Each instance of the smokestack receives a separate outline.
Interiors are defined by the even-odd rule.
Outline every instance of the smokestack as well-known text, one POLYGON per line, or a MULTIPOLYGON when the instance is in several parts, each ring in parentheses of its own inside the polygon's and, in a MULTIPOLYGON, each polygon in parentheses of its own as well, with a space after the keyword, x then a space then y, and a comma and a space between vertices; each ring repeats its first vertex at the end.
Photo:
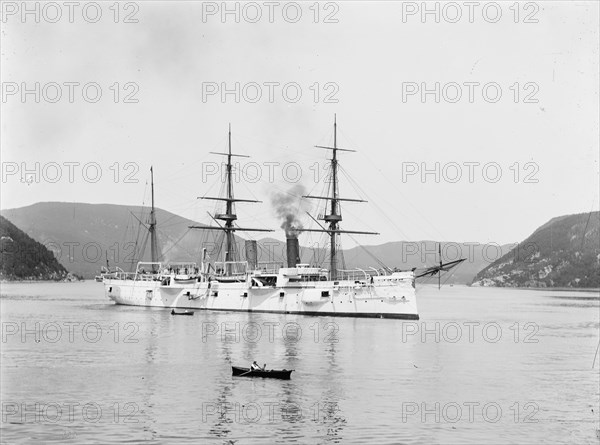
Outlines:
POLYGON ((287 267, 291 268, 296 266, 300 261, 299 254, 299 242, 297 237, 288 237, 286 241, 287 253, 287 267))
POLYGON ((245 249, 246 261, 248 262, 248 266, 249 270, 256 270, 258 265, 257 262, 257 242, 254 240, 245 240, 245 249))

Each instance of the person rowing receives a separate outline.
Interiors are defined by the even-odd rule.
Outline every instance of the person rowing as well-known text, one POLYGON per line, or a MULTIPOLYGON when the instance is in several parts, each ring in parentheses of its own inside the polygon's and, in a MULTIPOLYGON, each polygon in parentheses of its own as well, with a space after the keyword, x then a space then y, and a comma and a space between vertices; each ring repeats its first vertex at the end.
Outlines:
POLYGON ((266 363, 262 368, 256 363, 258 362, 254 361, 251 366, 251 370, 254 371, 264 371, 266 366, 266 363))

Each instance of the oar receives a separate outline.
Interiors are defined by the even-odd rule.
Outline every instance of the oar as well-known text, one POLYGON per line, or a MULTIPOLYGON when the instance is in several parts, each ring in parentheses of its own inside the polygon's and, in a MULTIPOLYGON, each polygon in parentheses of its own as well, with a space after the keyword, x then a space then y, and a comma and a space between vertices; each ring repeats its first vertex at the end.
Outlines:
POLYGON ((253 371, 251 368, 250 370, 244 373, 239 375, 240 376, 246 375, 247 374, 253 371))

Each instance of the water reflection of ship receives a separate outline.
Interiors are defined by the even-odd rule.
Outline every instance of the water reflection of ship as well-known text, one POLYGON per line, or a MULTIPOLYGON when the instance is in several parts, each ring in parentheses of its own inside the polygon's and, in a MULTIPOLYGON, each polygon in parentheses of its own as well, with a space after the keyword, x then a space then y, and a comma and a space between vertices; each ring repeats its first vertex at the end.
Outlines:
MULTIPOLYGON (((209 431, 209 436, 215 437, 224 440, 228 438, 232 431, 230 427, 233 422, 228 412, 228 408, 234 405, 231 388, 232 384, 226 377, 223 381, 219 382, 218 395, 214 403, 216 404, 216 416, 213 424, 209 431)), ((232 344, 235 340, 226 335, 225 337, 222 337, 220 343, 223 360, 227 365, 227 369, 231 369, 232 357, 232 344)), ((204 412, 202 414, 203 420, 208 418, 204 412)), ((203 404, 203 409, 206 405, 203 404)))
POLYGON ((155 370, 154 366, 158 348, 157 341, 159 333, 160 323, 153 315, 149 320, 150 324, 150 333, 146 336, 148 343, 145 349, 145 363, 144 370, 146 371, 143 378, 145 382, 143 394, 143 409, 140 410, 146 422, 142 429, 150 435, 150 440, 156 440, 158 433, 155 427, 157 422, 154 412, 155 404, 153 400, 158 386, 156 379, 155 370))
MULTIPOLYGON (((284 430, 286 422, 293 423, 302 419, 302 414, 303 408, 301 403, 299 403, 297 395, 294 390, 298 388, 298 384, 291 381, 287 381, 282 384, 282 416, 281 429, 284 430), (293 407, 293 409, 288 408, 293 407)), ((291 339, 284 335, 281 340, 284 350, 285 364, 287 369, 296 369, 298 364, 298 357, 302 355, 299 345, 300 336, 291 339)), ((285 435, 285 430, 281 432, 285 435)))
MULTIPOLYGON (((222 383, 219 388, 219 394, 217 397, 215 402, 217 407, 215 420, 213 425, 209 430, 209 436, 216 437, 222 439, 227 439, 232 431, 230 426, 234 421, 231 416, 228 408, 234 405, 230 401, 232 398, 232 393, 230 385, 226 383, 222 383)), ((202 416, 205 416, 204 412, 202 416)))
MULTIPOLYGON (((331 379, 329 388, 324 394, 322 398, 321 406, 319 406, 319 422, 324 424, 327 428, 325 441, 339 443, 342 439, 342 432, 346 424, 346 420, 340 406, 340 401, 343 400, 343 390, 338 379, 331 379)), ((344 371, 338 364, 336 359, 337 349, 337 342, 331 341, 328 346, 327 351, 328 366, 327 375, 339 375, 344 371)))
MULTIPOLYGON (((342 434, 346 421, 339 404, 344 397, 343 391, 339 380, 335 378, 327 379, 328 389, 322 393, 318 400, 311 400, 306 397, 297 381, 290 381, 282 382, 282 398, 280 402, 282 418, 277 431, 283 438, 297 432, 290 429, 290 424, 313 425, 326 428, 322 433, 313 434, 313 438, 318 437, 318 442, 332 442, 339 443, 342 439, 342 434)), ((303 366, 301 359, 311 352, 303 347, 299 334, 296 338, 290 336, 282 338, 281 343, 284 349, 285 364, 290 368, 301 370, 298 374, 311 372, 305 361, 303 366)), ((319 348, 325 346, 327 361, 327 367, 322 373, 327 376, 341 375, 344 370, 338 365, 336 357, 337 353, 337 338, 330 337, 324 342, 317 342, 319 348)), ((324 327, 332 323, 326 320, 319 320, 319 332, 325 332, 324 327)))

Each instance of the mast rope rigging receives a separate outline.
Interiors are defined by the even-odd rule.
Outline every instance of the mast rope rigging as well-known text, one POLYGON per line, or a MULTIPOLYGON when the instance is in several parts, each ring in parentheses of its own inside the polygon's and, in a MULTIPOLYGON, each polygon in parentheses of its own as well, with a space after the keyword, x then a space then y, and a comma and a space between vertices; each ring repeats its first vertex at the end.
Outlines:
MULTIPOLYGON (((224 262, 226 263, 224 272, 228 276, 233 270, 233 263, 239 261, 237 249, 237 238, 234 231, 263 231, 267 232, 271 230, 237 227, 233 224, 237 220, 237 216, 235 203, 240 201, 247 202, 255 202, 248 200, 240 200, 234 198, 234 192, 232 174, 233 170, 232 157, 250 157, 246 155, 236 154, 232 153, 232 142, 231 123, 228 132, 228 146, 226 152, 212 152, 212 154, 223 155, 227 157, 225 180, 221 187, 221 194, 217 197, 200 197, 201 199, 216 200, 217 202, 216 209, 220 208, 219 204, 222 200, 225 205, 225 211, 220 213, 215 210, 215 214, 210 216, 214 220, 219 220, 223 221, 223 225, 200 226, 196 225, 189 226, 190 228, 206 230, 221 230, 224 235, 225 243, 224 262)), ((219 249, 219 255, 222 249, 222 245, 219 249)))
POLYGON ((356 245, 360 248, 379 264, 382 267, 387 270, 391 270, 387 265, 371 252, 364 246, 358 243, 356 239, 351 235, 347 235, 356 243, 356 245))
MULTIPOLYGON (((165 251, 160 255, 160 258, 165 258, 167 253, 171 251, 174 247, 178 245, 179 243, 191 230, 192 229, 188 228, 179 239, 172 244, 172 246, 165 251)), ((167 238, 172 241, 174 239, 168 235, 168 234, 161 230, 160 232, 162 236, 166 237, 167 238)), ((195 255, 184 247, 182 245, 180 248, 183 250, 189 255, 193 257, 195 255)))
POLYGON ((356 191, 363 195, 379 212, 386 220, 388 220, 405 239, 408 239, 408 236, 403 231, 396 223, 393 219, 390 218, 376 202, 376 200, 372 200, 370 196, 360 186, 347 172, 342 166, 341 171, 348 180, 350 184, 354 187, 356 191))
POLYGON ((131 263, 131 267, 130 271, 133 271, 133 267, 136 262, 135 259, 138 258, 138 261, 143 261, 143 253, 145 252, 146 246, 148 239, 148 232, 146 232, 143 239, 142 246, 140 250, 134 250, 133 255, 133 260, 131 263))
MULTIPOLYGON (((138 228, 136 236, 136 240, 134 244, 133 257, 131 262, 129 266, 129 272, 133 271, 133 268, 135 257, 137 254, 138 250, 139 239, 142 232, 141 230, 141 226, 143 225, 140 219, 135 216, 132 212, 130 212, 132 216, 138 220, 138 228)), ((147 233, 146 231, 146 235, 147 237, 147 233)), ((144 245, 145 247, 145 242, 144 245)))
POLYGON ((460 263, 450 271, 451 273, 447 275, 446 279, 442 282, 442 285, 445 285, 449 280, 456 272, 462 265, 465 262, 462 262, 460 263))
MULTIPOLYGON (((389 185, 391 189, 395 191, 402 198, 402 202, 406 202, 419 217, 425 222, 436 232, 439 239, 443 239, 446 238, 435 225, 424 216, 417 207, 413 204, 411 200, 407 199, 405 195, 398 186, 385 175, 383 171, 374 163, 372 158, 363 153, 359 152, 362 157, 368 162, 389 185)), ((394 226, 406 238, 408 238, 394 222, 380 209, 376 206, 380 211, 394 226)), ((348 141, 352 142, 350 138, 342 131, 340 131, 348 141)), ((400 209, 396 208, 404 216, 406 216, 400 209)), ((391 203, 389 204, 393 206, 395 204, 391 203)))
POLYGON ((317 145, 314 147, 333 151, 330 161, 331 169, 330 192, 329 196, 317 196, 305 195, 302 197, 322 200, 326 200, 325 213, 318 219, 322 219, 328 225, 327 229, 306 229, 306 231, 323 232, 328 234, 330 238, 330 258, 329 279, 334 281, 338 279, 338 271, 340 263, 345 269, 345 261, 340 239, 339 235, 351 233, 360 234, 378 234, 374 232, 354 231, 342 230, 339 225, 343 219, 342 217, 340 201, 356 201, 353 199, 339 197, 338 190, 338 165, 337 152, 354 152, 355 150, 337 147, 337 120, 334 113, 333 136, 333 146, 323 146, 317 145), (327 209, 329 203, 329 212, 327 209))

